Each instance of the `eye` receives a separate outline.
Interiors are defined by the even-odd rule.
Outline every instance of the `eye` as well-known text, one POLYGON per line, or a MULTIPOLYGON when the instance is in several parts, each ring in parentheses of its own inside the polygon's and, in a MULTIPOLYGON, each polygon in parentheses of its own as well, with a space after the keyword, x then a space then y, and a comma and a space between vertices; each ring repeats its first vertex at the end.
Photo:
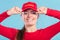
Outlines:
POLYGON ((25 16, 27 13, 28 12, 24 12, 25 16))
POLYGON ((32 12, 32 14, 36 14, 36 12, 32 12))
POLYGON ((33 14, 36 14, 34 11, 33 14))

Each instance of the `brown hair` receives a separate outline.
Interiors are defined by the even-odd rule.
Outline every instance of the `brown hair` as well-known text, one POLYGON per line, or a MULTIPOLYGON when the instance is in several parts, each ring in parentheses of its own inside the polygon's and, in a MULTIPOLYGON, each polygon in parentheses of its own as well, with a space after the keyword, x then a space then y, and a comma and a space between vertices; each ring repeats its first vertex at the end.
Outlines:
MULTIPOLYGON (((25 31, 25 24, 24 27, 20 30, 19 31, 17 35, 16 40, 23 40, 24 33, 25 31)), ((30 9, 25 9, 27 10, 23 10, 26 11, 30 9)), ((39 13, 38 16, 39 18, 39 13)))
POLYGON ((16 40, 23 40, 23 38, 25 30, 25 26, 20 30, 19 31, 17 35, 16 40))

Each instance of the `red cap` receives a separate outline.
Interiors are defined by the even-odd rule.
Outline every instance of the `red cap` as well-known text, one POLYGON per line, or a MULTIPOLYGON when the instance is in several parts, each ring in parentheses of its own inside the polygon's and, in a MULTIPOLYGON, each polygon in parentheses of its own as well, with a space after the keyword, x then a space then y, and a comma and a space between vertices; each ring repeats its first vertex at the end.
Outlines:
POLYGON ((22 11, 26 10, 27 9, 31 9, 37 11, 37 4, 33 2, 26 2, 28 3, 24 3, 22 7, 22 11))

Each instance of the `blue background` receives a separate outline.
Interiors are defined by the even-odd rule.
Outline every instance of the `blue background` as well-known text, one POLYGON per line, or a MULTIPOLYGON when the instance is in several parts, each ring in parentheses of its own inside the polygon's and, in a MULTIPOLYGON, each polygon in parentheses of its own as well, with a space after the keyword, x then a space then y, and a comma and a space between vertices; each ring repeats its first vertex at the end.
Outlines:
MULTIPOLYGON (((23 3, 30 1, 35 2, 37 3, 38 7, 38 8, 42 6, 46 6, 46 7, 58 10, 60 10, 60 0, 0 0, 0 13, 1 13, 15 6, 17 6, 21 8, 23 3)), ((16 14, 18 15, 13 15, 3 21, 1 24, 5 26, 14 28, 19 29, 21 29, 23 27, 24 23, 22 20, 21 16, 19 15, 21 14, 16 14)), ((43 28, 45 28, 53 24, 58 22, 59 20, 55 18, 48 16, 43 14, 42 16, 41 14, 37 22, 37 27, 38 29, 43 28)), ((51 40, 60 40, 60 33, 58 33, 58 34, 54 36, 51 40)), ((5 37, 0 35, 0 40, 9 40, 9 39, 5 37)))

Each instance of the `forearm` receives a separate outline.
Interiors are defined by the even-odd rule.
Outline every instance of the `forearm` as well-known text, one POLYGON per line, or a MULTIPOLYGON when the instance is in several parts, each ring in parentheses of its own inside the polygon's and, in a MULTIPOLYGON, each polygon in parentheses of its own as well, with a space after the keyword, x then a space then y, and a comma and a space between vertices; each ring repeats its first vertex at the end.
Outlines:
POLYGON ((6 13, 8 12, 6 11, 1 14, 0 15, 0 22, 1 22, 8 17, 10 16, 6 13))
POLYGON ((4 36, 10 39, 15 37, 18 32, 18 30, 16 29, 7 27, 0 24, 0 35, 4 36))
POLYGON ((48 15, 54 17, 58 19, 60 19, 60 11, 51 9, 48 8, 47 11, 46 15, 48 15))
MULTIPOLYGON (((43 33, 47 36, 49 37, 47 38, 52 38, 54 36, 58 33, 60 32, 60 22, 57 23, 52 25, 46 28, 45 28, 44 32, 46 33, 43 33)), ((48 8, 47 11, 46 15, 54 17, 60 20, 60 11, 51 9, 48 8)))
POLYGON ((44 36, 45 34, 47 38, 51 38, 50 39, 58 33, 60 32, 60 22, 56 23, 46 28, 45 27, 43 34, 44 32, 44 36))

